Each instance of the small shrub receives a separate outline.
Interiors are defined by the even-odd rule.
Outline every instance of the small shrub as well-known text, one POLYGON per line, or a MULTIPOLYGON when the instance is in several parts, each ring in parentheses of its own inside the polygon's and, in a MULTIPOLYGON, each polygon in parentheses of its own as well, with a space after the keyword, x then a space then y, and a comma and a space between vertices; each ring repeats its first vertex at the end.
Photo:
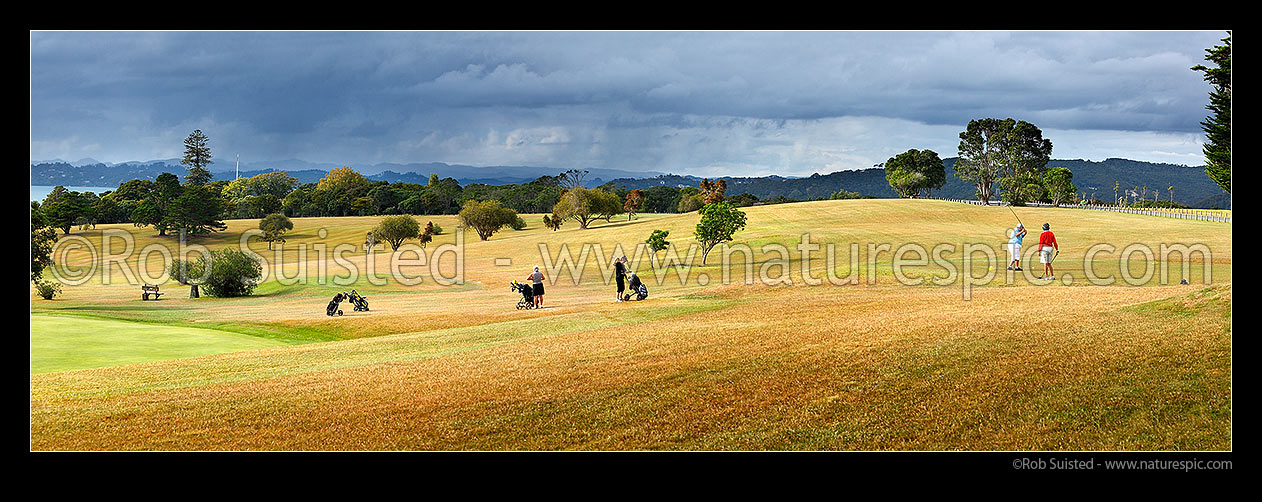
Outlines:
POLYGON ((203 256, 199 265, 209 270, 201 286, 208 294, 218 297, 234 297, 250 295, 262 274, 261 264, 251 255, 237 249, 224 249, 212 251, 209 264, 203 256))
POLYGON ((557 231, 561 227, 563 222, 561 217, 557 214, 553 213, 550 218, 547 214, 543 216, 543 221, 545 228, 552 229, 550 230, 557 231))
POLYGON ((186 285, 193 281, 200 280, 205 272, 203 261, 183 261, 178 258, 174 258, 168 268, 168 276, 182 285, 186 285))
POLYGON ((519 215, 510 225, 511 229, 519 231, 525 229, 527 225, 523 218, 522 219, 519 215))
POLYGON ((60 284, 53 282, 46 282, 41 279, 37 279, 34 283, 38 294, 42 298, 46 300, 51 300, 55 295, 60 294, 61 290, 60 284))

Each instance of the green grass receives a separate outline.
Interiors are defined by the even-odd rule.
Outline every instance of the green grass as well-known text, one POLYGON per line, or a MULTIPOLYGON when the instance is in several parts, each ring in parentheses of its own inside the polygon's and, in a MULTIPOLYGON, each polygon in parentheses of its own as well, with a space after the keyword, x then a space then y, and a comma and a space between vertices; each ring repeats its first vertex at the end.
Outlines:
POLYGON ((269 339, 210 329, 155 325, 122 321, 62 316, 31 315, 30 370, 32 374, 112 366, 208 355, 278 346, 285 343, 269 339))

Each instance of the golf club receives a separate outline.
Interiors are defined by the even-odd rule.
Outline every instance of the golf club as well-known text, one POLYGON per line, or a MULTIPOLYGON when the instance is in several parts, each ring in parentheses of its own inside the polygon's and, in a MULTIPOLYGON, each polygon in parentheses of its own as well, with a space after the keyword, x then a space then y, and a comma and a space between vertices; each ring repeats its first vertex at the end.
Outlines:
POLYGON ((1015 212, 1015 210, 1013 210, 1011 205, 1008 206, 1014 216, 1023 227, 1023 223, 1020 219, 1015 212))

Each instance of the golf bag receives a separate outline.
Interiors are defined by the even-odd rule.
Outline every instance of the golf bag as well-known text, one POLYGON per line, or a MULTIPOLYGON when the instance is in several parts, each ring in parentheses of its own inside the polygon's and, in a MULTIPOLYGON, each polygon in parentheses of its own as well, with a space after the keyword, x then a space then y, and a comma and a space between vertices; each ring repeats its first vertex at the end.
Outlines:
POLYGON ((326 309, 326 316, 332 316, 336 315, 340 316, 343 315, 343 311, 338 308, 340 304, 345 298, 344 293, 338 292, 329 303, 326 309))
POLYGON ((517 309, 532 309, 535 307, 533 299, 533 289, 531 285, 512 281, 510 284, 510 289, 517 292, 521 293, 522 298, 516 305, 517 309))
POLYGON ((365 297, 358 294, 356 290, 353 289, 347 296, 349 300, 354 306, 354 311, 369 311, 369 307, 365 297))
POLYGON ((629 292, 624 297, 624 301, 630 301, 634 294, 634 299, 638 301, 646 299, 648 296, 648 291, 645 285, 639 280, 637 275, 632 274, 629 286, 629 292))

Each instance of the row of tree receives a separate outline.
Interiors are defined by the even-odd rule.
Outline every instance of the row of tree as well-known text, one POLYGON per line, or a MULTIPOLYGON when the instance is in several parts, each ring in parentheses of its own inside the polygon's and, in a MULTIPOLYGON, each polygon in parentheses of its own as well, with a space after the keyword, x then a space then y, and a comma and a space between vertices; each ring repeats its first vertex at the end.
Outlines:
MULTIPOLYGON (((976 197, 987 205, 994 196, 995 184, 999 186, 1002 200, 1010 204, 1019 205, 1029 202, 1049 202, 1056 205, 1071 201, 1078 192, 1072 181, 1072 172, 1064 167, 1046 168, 1052 151, 1052 142, 1043 137, 1040 128, 1028 122, 1006 119, 985 118, 970 121, 965 130, 959 134, 959 156, 954 165, 954 176, 972 183, 976 188, 976 197)), ((942 188, 946 181, 945 165, 937 153, 932 150, 911 149, 888 159, 883 165, 890 187, 901 197, 928 197, 933 190, 942 188)))
MULTIPOLYGON (((100 194, 70 191, 58 185, 39 206, 52 226, 67 234, 77 226, 84 229, 103 223, 128 223, 152 227, 161 235, 182 232, 192 236, 225 229, 225 219, 263 218, 276 212, 290 217, 457 214, 471 202, 495 202, 515 215, 508 225, 517 224, 517 213, 549 213, 545 225, 556 230, 562 221, 573 220, 582 228, 599 219, 607 222, 622 215, 632 218, 638 213, 676 213, 696 211, 707 202, 705 184, 725 185, 725 181, 703 181, 703 187, 680 187, 660 186, 631 190, 610 183, 589 189, 581 184, 586 171, 571 170, 556 176, 545 176, 527 183, 497 186, 477 184, 462 187, 455 179, 431 176, 427 185, 371 181, 350 167, 335 168, 317 183, 301 184, 286 172, 271 172, 236 180, 211 182, 192 165, 183 183, 175 174, 163 173, 154 180, 133 179, 121 184, 118 189, 100 194)), ((736 207, 797 201, 782 196, 764 200, 746 193, 722 198, 736 207)))

